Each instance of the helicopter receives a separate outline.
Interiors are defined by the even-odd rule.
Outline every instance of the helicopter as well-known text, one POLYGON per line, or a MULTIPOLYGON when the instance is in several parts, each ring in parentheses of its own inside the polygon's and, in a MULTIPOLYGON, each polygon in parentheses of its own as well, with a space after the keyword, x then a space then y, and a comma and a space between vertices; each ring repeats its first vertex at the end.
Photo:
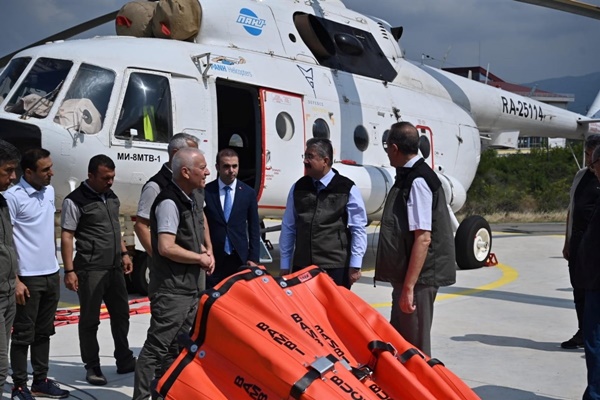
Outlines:
MULTIPOLYGON (((406 59, 400 46, 402 28, 348 9, 340 0, 227 0, 162 0, 158 2, 138 1, 136 6, 159 7, 162 2, 181 2, 196 10, 197 31, 181 40, 152 37, 114 36, 64 41, 57 35, 52 42, 17 52, 0 74, 0 136, 22 150, 42 146, 52 152, 55 174, 53 182, 57 205, 88 176, 85 167, 91 157, 101 152, 115 160, 117 173, 113 189, 119 195, 124 222, 124 236, 129 246, 134 246, 133 221, 142 185, 167 161, 167 142, 174 133, 185 132, 197 137, 208 161, 214 159, 220 149, 231 146, 239 155, 239 178, 257 191, 261 219, 282 217, 290 184, 304 174, 302 161, 306 140, 312 137, 329 138, 334 146, 334 169, 353 180, 364 198, 369 221, 379 221, 386 197, 394 182, 395 170, 386 157, 385 146, 389 127, 397 121, 410 121, 420 132, 419 152, 441 179, 452 217, 458 266, 466 270, 483 266, 491 252, 492 236, 489 224, 481 216, 472 216, 459 223, 454 215, 464 204, 480 160, 481 143, 498 144, 515 135, 581 139, 600 130, 599 120, 594 117, 600 106, 598 98, 586 116, 552 106, 406 59)), ((147 285, 147 256, 134 258, 134 280, 147 285)), ((72 29, 70 35, 82 29, 122 17, 116 11, 72 29)), ((161 23, 163 36, 171 32, 161 23)))

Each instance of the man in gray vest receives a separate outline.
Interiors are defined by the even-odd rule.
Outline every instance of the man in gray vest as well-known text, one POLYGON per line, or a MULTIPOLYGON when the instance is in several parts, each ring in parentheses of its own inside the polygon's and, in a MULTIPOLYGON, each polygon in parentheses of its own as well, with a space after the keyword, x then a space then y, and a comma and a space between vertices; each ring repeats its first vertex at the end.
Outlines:
POLYGON ((64 265, 64 281, 67 288, 77 292, 80 303, 79 337, 81 356, 86 368, 86 380, 93 385, 105 385, 107 381, 100 368, 99 347, 97 336, 101 305, 103 300, 110 315, 111 330, 115 348, 114 354, 117 366, 117 373, 124 374, 134 371, 136 362, 128 342, 129 320, 129 306, 124 274, 130 273, 133 266, 122 238, 119 217, 119 199, 111 189, 115 175, 115 163, 106 155, 96 155, 90 159, 88 167, 88 179, 66 197, 62 204, 61 223, 61 252, 64 265), (76 255, 73 260, 73 238, 76 238, 76 255))
POLYGON ((201 218, 202 206, 194 201, 193 190, 204 188, 209 171, 204 156, 200 150, 193 148, 183 148, 174 155, 172 163, 173 179, 158 195, 152 207, 150 215, 152 248, 154 249, 150 274, 149 294, 151 301, 151 318, 146 340, 139 357, 135 375, 133 400, 149 399, 151 383, 157 369, 168 355, 170 346, 179 333, 188 333, 192 325, 198 304, 199 292, 205 289, 205 272, 211 274, 214 268, 214 261, 211 255, 207 253, 204 244, 204 229, 201 218))
POLYGON ((292 266, 295 271, 314 264, 324 269, 336 284, 348 288, 360 278, 362 262, 366 249, 367 239, 366 228, 367 222, 365 206, 360 192, 354 183, 333 169, 333 148, 329 139, 313 138, 308 140, 304 157, 304 164, 306 175, 294 184, 289 193, 283 218, 279 244, 280 252, 280 275, 288 274, 292 266))
MULTIPOLYGON (((17 255, 14 247, 12 226, 10 214, 6 200, 0 192, 0 388, 4 387, 9 368, 8 353, 9 340, 16 312, 15 282, 18 269, 17 255)), ((0 139, 0 191, 7 190, 12 181, 16 179, 16 171, 20 158, 19 152, 12 144, 0 139)))
POLYGON ((387 197, 382 217, 376 261, 375 280, 393 283, 391 323, 404 338, 430 356, 431 352, 430 334, 433 315, 433 305, 439 286, 454 285, 456 278, 454 240, 449 211, 440 180, 435 173, 418 154, 419 135, 417 129, 408 121, 392 124, 386 144, 386 149, 391 165, 397 169, 396 180, 387 197))

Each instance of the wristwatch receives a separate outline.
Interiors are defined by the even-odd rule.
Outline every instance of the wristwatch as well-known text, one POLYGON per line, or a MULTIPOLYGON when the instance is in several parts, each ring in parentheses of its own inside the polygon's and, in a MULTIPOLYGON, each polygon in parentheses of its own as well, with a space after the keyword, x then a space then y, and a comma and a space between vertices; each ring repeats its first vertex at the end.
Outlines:
POLYGON ((125 252, 121 252, 121 255, 122 257, 127 255, 128 257, 129 255, 129 254, 126 250, 125 252))

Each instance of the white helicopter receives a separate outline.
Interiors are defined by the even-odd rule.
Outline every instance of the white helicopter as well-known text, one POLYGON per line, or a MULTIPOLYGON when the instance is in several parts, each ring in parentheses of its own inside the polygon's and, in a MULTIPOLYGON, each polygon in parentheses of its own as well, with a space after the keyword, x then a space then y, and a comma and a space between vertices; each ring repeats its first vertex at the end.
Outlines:
MULTIPOLYGON (((346 8, 340 0, 201 0, 198 32, 187 41, 119 36, 56 42, 24 50, 15 55, 0 75, 0 136, 23 150, 40 145, 53 153, 57 204, 87 177, 86 166, 90 157, 102 152, 116 161, 117 173, 114 189, 121 199, 127 243, 134 244, 131 216, 135 215, 141 187, 167 160, 166 145, 173 133, 186 132, 197 136, 209 162, 222 147, 234 147, 240 155, 240 178, 257 190, 261 218, 280 218, 284 211, 287 193, 293 181, 303 175, 302 159, 305 141, 311 137, 330 137, 335 149, 335 168, 355 182, 364 197, 369 220, 379 220, 387 193, 394 182, 395 170, 390 166, 383 146, 389 125, 402 120, 411 122, 421 131, 421 153, 442 180, 451 211, 457 212, 463 205, 479 164, 482 138, 493 144, 502 141, 505 135, 543 136, 581 139, 593 132, 600 132, 599 120, 557 108, 405 59, 398 42, 403 30, 346 8)), ((459 224, 455 217, 457 261, 460 268, 475 268, 484 264, 490 254, 492 237, 489 225, 482 217, 472 216, 459 224)), ((134 281, 145 282, 145 261, 142 256, 136 262, 134 281)), ((113 13, 95 20, 96 25, 117 16, 113 13)), ((600 109, 598 98, 589 115, 600 109)))

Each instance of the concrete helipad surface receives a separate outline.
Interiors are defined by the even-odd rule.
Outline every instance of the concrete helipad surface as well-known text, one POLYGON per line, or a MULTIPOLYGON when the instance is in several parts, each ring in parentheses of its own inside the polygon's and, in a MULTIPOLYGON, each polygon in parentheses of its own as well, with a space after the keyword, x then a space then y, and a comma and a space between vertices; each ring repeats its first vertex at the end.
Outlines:
MULTIPOLYGON (((583 350, 562 350, 559 344, 572 336, 576 329, 576 320, 566 264, 561 255, 564 225, 538 226, 521 225, 517 227, 501 226, 495 228, 493 250, 500 262, 498 266, 458 272, 456 285, 441 290, 436 303, 433 332, 432 353, 471 387, 483 399, 497 400, 556 399, 580 399, 585 387, 586 371, 583 350)), ((71 389, 73 398, 117 400, 132 398, 133 374, 117 375, 112 355, 113 349, 108 320, 102 320, 99 333, 103 370, 109 382, 105 387, 94 387, 85 382, 85 373, 79 355, 77 325, 60 326, 52 339, 50 375, 66 388, 71 389)), ((353 290, 383 314, 389 317, 391 288, 383 283, 373 287, 372 273, 366 271, 360 282, 353 286, 353 290)), ((134 353, 138 354, 144 341, 149 320, 149 314, 131 316, 130 343, 134 353)), ((365 268, 373 267, 375 241, 371 233, 369 252, 365 260, 365 268)), ((77 303, 77 297, 65 291, 62 304, 77 303)), ((4 398, 9 398, 10 383, 6 383, 4 398)), ((269 234, 269 239, 275 243, 276 250, 277 234, 269 234)), ((279 259, 274 251, 275 263, 279 259)))

